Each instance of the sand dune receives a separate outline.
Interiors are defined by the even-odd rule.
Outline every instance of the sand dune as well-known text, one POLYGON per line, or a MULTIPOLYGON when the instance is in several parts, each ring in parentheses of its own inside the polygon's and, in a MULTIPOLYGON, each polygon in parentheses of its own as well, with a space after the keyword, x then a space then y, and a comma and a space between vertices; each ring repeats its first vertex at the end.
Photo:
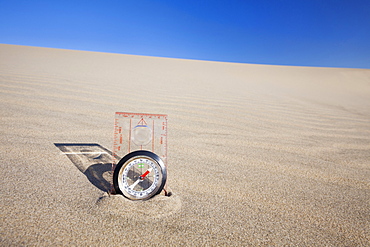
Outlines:
POLYGON ((88 246, 180 245, 191 246, 370 246, 370 70, 276 66, 227 63, 135 56, 19 46, 0 44, 1 172, 1 201, 0 242, 2 246, 58 246, 65 245, 88 246), (113 119, 115 111, 168 114, 169 147, 168 184, 173 196, 159 195, 148 201, 134 202, 119 196, 107 195, 106 189, 110 182, 109 160, 113 142, 113 119), (74 143, 94 152, 104 151, 101 156, 72 155, 74 143))

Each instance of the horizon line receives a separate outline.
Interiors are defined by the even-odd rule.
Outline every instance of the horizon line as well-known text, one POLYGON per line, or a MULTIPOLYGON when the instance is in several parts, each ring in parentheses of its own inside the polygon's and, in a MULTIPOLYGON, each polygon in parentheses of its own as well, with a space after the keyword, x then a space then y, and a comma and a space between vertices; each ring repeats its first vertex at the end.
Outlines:
POLYGON ((357 69, 361 70, 365 69, 370 69, 366 67, 355 67, 333 66, 326 66, 304 65, 284 64, 264 63, 242 62, 237 61, 219 60, 215 60, 195 58, 188 58, 168 56, 151 55, 139 54, 127 53, 113 52, 98 50, 91 50, 77 49, 65 48, 49 46, 26 45, 20 44, 4 43, 0 43, 0 45, 7 45, 20 46, 40 48, 51 49, 74 51, 90 52, 110 54, 121 55, 134 56, 138 56, 155 58, 178 59, 182 60, 201 61, 207 62, 226 63, 242 64, 251 65, 271 66, 290 67, 297 67, 318 68, 341 69, 357 69))

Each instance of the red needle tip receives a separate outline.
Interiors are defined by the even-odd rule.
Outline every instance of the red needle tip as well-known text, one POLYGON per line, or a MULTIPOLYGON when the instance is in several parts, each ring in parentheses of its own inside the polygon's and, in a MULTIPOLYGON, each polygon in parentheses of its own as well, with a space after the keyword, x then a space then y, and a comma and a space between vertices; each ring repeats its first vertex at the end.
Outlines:
POLYGON ((144 179, 150 172, 148 169, 145 173, 140 176, 141 179, 144 179))

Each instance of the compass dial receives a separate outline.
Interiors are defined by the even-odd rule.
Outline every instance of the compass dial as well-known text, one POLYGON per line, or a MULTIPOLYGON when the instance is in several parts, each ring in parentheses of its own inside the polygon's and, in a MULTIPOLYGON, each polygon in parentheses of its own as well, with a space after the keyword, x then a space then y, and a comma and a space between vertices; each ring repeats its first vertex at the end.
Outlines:
POLYGON ((160 193, 164 186, 166 181, 166 169, 164 164, 160 157, 153 153, 148 151, 140 150, 128 154, 120 160, 115 169, 113 177, 113 180, 115 191, 122 194, 126 197, 133 200, 143 200, 148 199, 157 194, 160 193))

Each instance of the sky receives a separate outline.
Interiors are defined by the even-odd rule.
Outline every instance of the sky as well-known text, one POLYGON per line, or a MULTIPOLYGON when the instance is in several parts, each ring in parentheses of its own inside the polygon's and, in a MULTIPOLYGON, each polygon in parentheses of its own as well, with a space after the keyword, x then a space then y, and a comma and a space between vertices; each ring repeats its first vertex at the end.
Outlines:
POLYGON ((0 0, 0 43, 56 48, 138 55, 242 63, 323 67, 362 68, 370 69, 370 0, 216 0, 65 0, 61 1, 41 0, 0 0))

